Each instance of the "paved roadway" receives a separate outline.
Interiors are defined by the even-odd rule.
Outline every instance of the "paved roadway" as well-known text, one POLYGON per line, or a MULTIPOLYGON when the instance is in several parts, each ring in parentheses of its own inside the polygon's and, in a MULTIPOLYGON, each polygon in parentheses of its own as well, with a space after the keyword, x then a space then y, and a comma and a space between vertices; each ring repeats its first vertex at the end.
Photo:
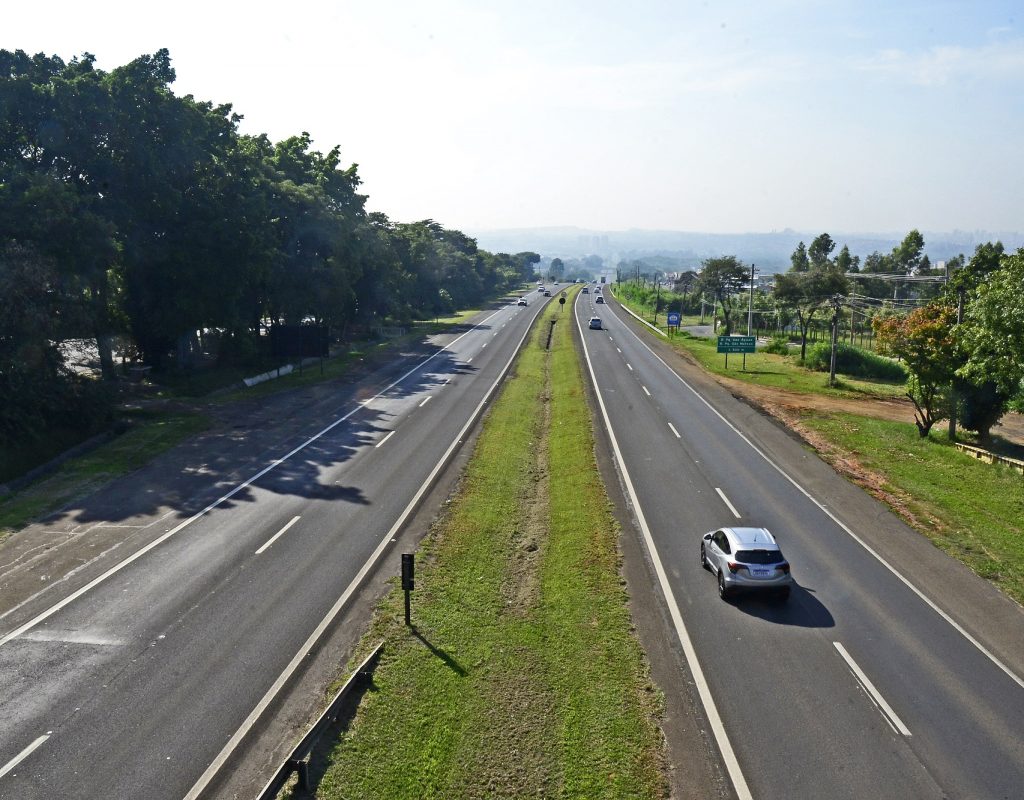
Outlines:
POLYGON ((346 604, 372 561, 386 551, 401 521, 454 449, 499 381, 546 299, 532 292, 529 307, 505 306, 460 335, 435 339, 434 354, 371 399, 358 401, 351 389, 339 388, 333 415, 308 421, 307 435, 271 455, 240 484, 215 489, 220 497, 195 516, 165 522, 163 534, 92 586, 44 610, 30 603, 1 618, 0 636, 0 798, 179 798, 199 795, 219 764, 228 762, 239 731, 259 723, 256 711, 273 697, 275 683, 298 666, 321 625, 334 613, 343 625, 346 604))
POLYGON ((670 635, 677 637, 686 661, 676 691, 684 691, 690 672, 736 796, 763 798, 1024 798, 1024 660, 1020 659, 1024 620, 1019 608, 989 595, 991 589, 907 529, 878 504, 842 480, 796 442, 723 391, 686 381, 635 334, 640 325, 615 303, 596 306, 594 294, 578 296, 574 309, 599 404, 598 422, 607 427, 626 494, 650 556, 653 583, 664 593, 670 635), (703 532, 729 525, 766 526, 777 535, 798 583, 788 604, 766 599, 719 600, 713 575, 699 566, 699 541, 703 532), (1006 629, 971 630, 969 608, 958 614, 956 594, 961 583, 1007 620, 1006 629), (589 330, 588 317, 601 316, 604 330, 589 330), (948 584, 930 578, 949 573, 948 584))

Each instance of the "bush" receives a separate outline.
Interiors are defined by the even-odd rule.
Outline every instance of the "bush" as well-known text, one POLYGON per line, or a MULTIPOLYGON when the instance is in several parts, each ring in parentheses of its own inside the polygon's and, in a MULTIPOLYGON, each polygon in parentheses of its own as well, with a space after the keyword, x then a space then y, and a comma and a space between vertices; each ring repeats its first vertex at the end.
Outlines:
MULTIPOLYGON (((907 379, 906 369, 899 363, 869 351, 837 342, 836 365, 837 373, 860 378, 897 382, 901 382, 907 379)), ((828 372, 830 368, 831 348, 829 342, 819 342, 809 348, 803 366, 816 371, 828 372)))
POLYGON ((761 352, 783 355, 787 355, 790 353, 789 340, 787 336, 783 334, 775 334, 770 341, 761 347, 761 352))

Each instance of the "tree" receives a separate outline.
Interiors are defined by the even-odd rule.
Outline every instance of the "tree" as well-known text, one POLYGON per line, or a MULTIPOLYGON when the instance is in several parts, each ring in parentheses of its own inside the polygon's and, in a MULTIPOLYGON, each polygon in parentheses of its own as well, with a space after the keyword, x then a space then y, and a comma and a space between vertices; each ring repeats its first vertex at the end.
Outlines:
POLYGON ((932 426, 948 414, 950 385, 958 365, 958 352, 953 330, 956 323, 956 310, 945 303, 934 303, 916 309, 906 315, 873 320, 879 352, 901 358, 908 369, 907 395, 915 406, 915 423, 922 438, 927 436, 932 426))
POLYGON ((1001 393, 1011 397, 1020 394, 1024 380, 1024 263, 1024 247, 1015 253, 1001 259, 999 268, 989 273, 972 292, 964 311, 964 319, 958 330, 964 350, 968 353, 966 364, 958 370, 958 374, 978 385, 991 381, 1001 393))
POLYGON ((809 270, 810 266, 810 262, 808 257, 806 248, 803 241, 800 241, 791 257, 791 271, 796 272, 805 272, 809 270))
POLYGON ((563 276, 565 268, 562 259, 556 257, 551 260, 548 271, 548 275, 549 279, 557 281, 561 280, 563 276))
POLYGON ((840 252, 836 257, 834 263, 837 270, 843 273, 859 272, 860 256, 851 256, 848 245, 844 244, 840 252))
POLYGON ((749 279, 748 270, 734 255, 703 260, 698 282, 699 291, 711 293, 716 302, 721 305, 723 317, 722 335, 729 335, 731 331, 731 315, 737 303, 735 297, 741 290, 749 279))
POLYGON ((812 245, 815 251, 814 261, 807 259, 807 268, 803 269, 804 259, 801 252, 802 244, 798 246, 792 257, 792 268, 787 272, 776 276, 774 292, 776 300, 785 308, 796 311, 801 333, 801 360, 806 359, 806 345, 809 328, 814 317, 831 296, 847 293, 847 281, 842 271, 827 259, 827 255, 835 245, 827 234, 821 234, 812 245))
POLYGON ((807 251, 807 257, 811 270, 826 270, 831 264, 829 257, 836 245, 833 239, 826 233, 822 233, 813 240, 807 251))

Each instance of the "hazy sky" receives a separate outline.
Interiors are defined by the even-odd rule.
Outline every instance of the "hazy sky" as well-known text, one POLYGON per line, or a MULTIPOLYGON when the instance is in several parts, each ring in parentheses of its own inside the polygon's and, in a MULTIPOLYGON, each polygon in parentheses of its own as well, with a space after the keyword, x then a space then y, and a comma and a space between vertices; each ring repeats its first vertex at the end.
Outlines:
POLYGON ((726 232, 775 230, 883 231, 1024 228, 1024 2, 900 2, 896 0, 793 0, 786 2, 659 2, 655 0, 447 0, 260 2, 58 2, 4 4, 0 47, 72 57, 88 50, 105 70, 166 46, 177 72, 176 93, 233 105, 245 118, 241 130, 278 139, 307 130, 324 152, 339 143, 346 162, 357 162, 370 207, 403 222, 429 217, 462 230, 562 224, 611 230, 633 227, 726 232))

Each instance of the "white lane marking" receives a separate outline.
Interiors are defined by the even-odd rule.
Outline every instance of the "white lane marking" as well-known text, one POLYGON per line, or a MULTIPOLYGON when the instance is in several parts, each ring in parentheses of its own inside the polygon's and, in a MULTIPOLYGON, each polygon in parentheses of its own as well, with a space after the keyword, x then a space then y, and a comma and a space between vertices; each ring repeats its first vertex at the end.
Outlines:
POLYGON ((631 364, 627 362, 626 366, 632 371, 633 371, 633 368, 631 364))
POLYGON ((646 395, 650 397, 651 395, 650 391, 648 390, 646 386, 641 385, 641 387, 645 393, 646 395))
POLYGON ((22 636, 23 640, 42 642, 56 642, 97 646, 108 646, 113 647, 125 645, 124 640, 108 636, 91 633, 87 631, 77 631, 46 629, 41 629, 28 632, 22 636))
POLYGON ((1024 688, 1024 679, 1015 673, 915 585, 801 485, 736 427, 690 384, 676 372, 633 331, 628 329, 635 339, 700 401, 771 467, 826 515, 843 531, 848 535, 938 615, 1021 688, 1024 688))
POLYGON ((861 684, 868 693, 890 725, 904 736, 912 736, 911 732, 883 697, 870 680, 849 654, 840 642, 833 642, 834 646, 845 661, 861 684))
POLYGON ((421 408, 427 404, 431 398, 433 396, 429 395, 424 399, 424 400, 419 403, 418 407, 421 408))
POLYGON ((592 383, 615 456, 619 465, 626 489, 635 510, 637 521, 657 575, 660 588, 668 606, 673 624, 717 744, 739 800, 752 800, 753 796, 749 789, 728 736, 684 622, 645 516, 617 441, 590 357, 582 327, 577 319, 580 337, 592 383))
POLYGON ((621 354, 622 352, 621 348, 616 347, 617 352, 621 354))
POLYGON ((300 519, 300 515, 296 515, 265 543, 260 548, 255 551, 256 556, 257 555, 261 554, 266 550, 281 536, 295 524, 300 519))
POLYGON ((85 585, 0 639, 0 646, 4 645, 64 608, 89 591, 178 533, 189 525, 226 501, 360 411, 373 400, 379 398, 481 326, 500 312, 495 312, 439 350, 411 368, 371 398, 356 404, 355 408, 336 420, 280 458, 273 461, 267 466, 198 512, 106 571, 85 585))
POLYGON ((668 426, 673 433, 676 437, 677 438, 681 438, 681 436, 677 429, 675 427, 671 422, 667 422, 668 426))
POLYGON ((741 515, 736 509, 722 490, 721 488, 716 487, 715 490, 723 501, 727 506, 736 518, 741 518, 741 515))
POLYGON ((377 448, 380 447, 398 431, 392 430, 382 439, 373 447, 377 448))
POLYGON ((338 600, 310 635, 268 691, 189 791, 183 800, 197 800, 240 743, 313 648, 326 629, 330 626, 405 523, 447 463, 481 413, 496 389, 504 379, 530 332, 529 324, 512 354, 465 423, 408 504, 338 600))
POLYGON ((442 383, 442 385, 446 385, 450 382, 451 378, 451 376, 447 376, 442 383))
POLYGON ((10 772, 20 763, 45 742, 50 736, 52 732, 49 732, 45 735, 40 736, 18 754, 0 769, 0 777, 4 776, 10 772))
POLYGON ((486 348, 487 344, 487 342, 485 342, 484 344, 483 342, 481 349, 484 348, 486 348))
POLYGON ((469 364, 470 363, 472 362, 473 358, 474 357, 471 357, 467 359, 465 363, 469 364))

